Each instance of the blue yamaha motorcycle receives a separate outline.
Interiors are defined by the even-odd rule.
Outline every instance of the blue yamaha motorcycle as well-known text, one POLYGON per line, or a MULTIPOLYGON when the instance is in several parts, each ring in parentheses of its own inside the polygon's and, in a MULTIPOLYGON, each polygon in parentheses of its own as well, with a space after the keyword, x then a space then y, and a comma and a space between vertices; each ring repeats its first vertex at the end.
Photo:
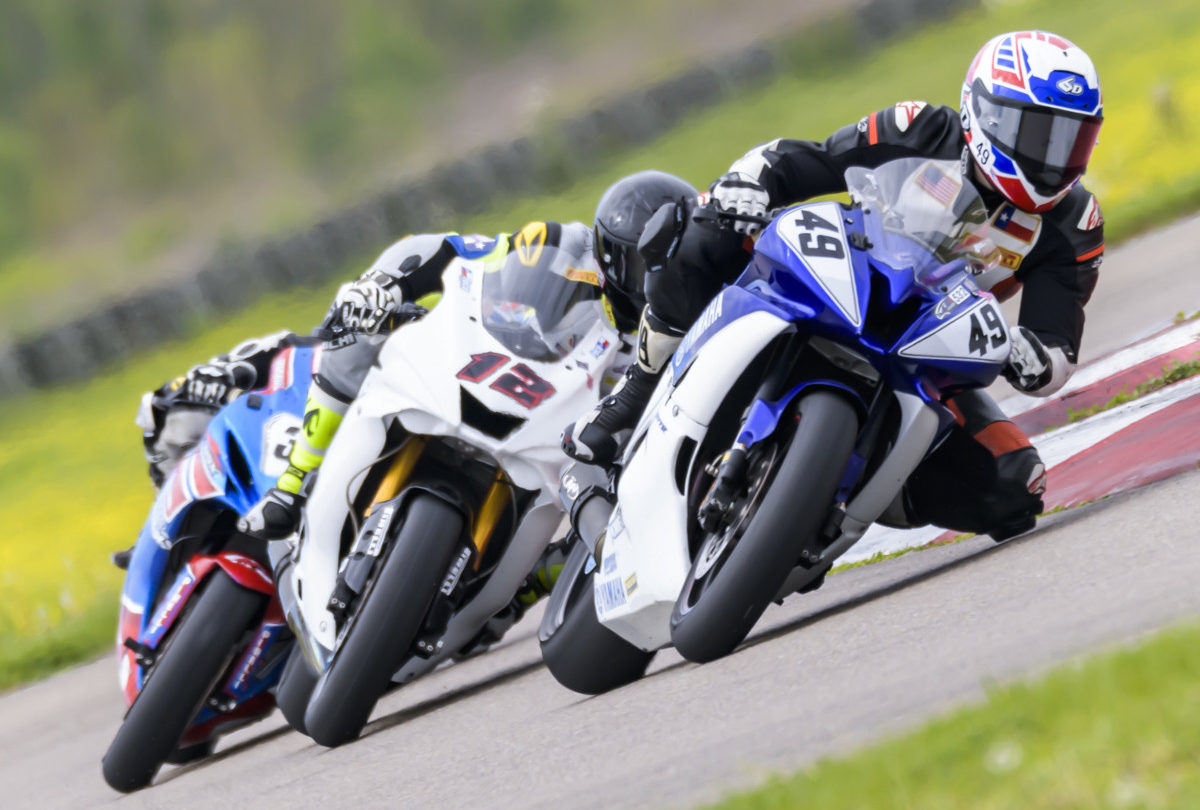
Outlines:
POLYGON ((117 642, 119 681, 129 710, 102 761, 103 778, 116 790, 131 791, 148 785, 164 762, 187 762, 210 754, 219 735, 268 715, 276 705, 271 691, 293 644, 276 594, 263 543, 236 532, 235 520, 252 506, 284 470, 298 430, 318 349, 309 345, 286 348, 273 360, 268 388, 240 395, 214 415, 197 447, 184 457, 164 482, 132 551, 121 598, 117 642))
POLYGON ((548 668, 562 684, 584 693, 599 693, 641 677, 656 650, 672 643, 689 660, 703 662, 728 654, 743 640, 771 600, 818 587, 829 568, 896 499, 911 472, 955 423, 945 398, 995 381, 1011 349, 1006 325, 996 300, 976 284, 976 274, 993 268, 998 252, 985 235, 986 207, 955 162, 905 158, 874 169, 853 168, 845 175, 853 203, 818 202, 787 208, 772 219, 757 242, 751 262, 735 283, 714 298, 680 344, 609 482, 586 488, 580 469, 564 485, 579 539, 551 595, 539 634, 548 668))

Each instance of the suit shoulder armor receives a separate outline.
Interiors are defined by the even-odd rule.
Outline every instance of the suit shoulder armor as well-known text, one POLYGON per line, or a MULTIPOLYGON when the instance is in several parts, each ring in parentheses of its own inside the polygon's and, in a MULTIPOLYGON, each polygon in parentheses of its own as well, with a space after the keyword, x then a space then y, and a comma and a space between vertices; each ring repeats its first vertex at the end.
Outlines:
POLYGON ((1077 262, 1082 262, 1096 257, 1102 252, 1104 244, 1104 220, 1097 197, 1081 184, 1077 184, 1058 205, 1043 215, 1046 225, 1059 231, 1070 245, 1077 262))
POLYGON ((497 238, 478 234, 460 235, 455 234, 445 238, 450 244, 459 257, 472 260, 481 258, 494 250, 497 243, 497 238))

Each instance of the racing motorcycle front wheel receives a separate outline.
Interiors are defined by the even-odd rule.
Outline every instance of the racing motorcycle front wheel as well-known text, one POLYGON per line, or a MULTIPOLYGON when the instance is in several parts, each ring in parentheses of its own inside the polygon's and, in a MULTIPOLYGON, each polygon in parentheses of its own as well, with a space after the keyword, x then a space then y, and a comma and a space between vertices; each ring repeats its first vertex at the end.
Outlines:
POLYGON ((602 625, 596 616, 592 573, 584 573, 591 555, 584 542, 576 541, 551 592, 538 634, 543 658, 550 672, 560 684, 574 691, 590 695, 600 694, 620 687, 642 678, 654 655, 629 643, 602 625))
POLYGON ((824 525, 859 431, 856 409, 839 394, 821 388, 802 397, 796 409, 797 425, 789 443, 782 447, 765 440, 749 461, 746 486, 722 528, 705 536, 671 615, 671 642, 684 658, 701 664, 730 654, 745 637, 776 595, 796 563, 801 547, 811 542, 824 525))
POLYGON ((323 673, 319 676, 303 717, 306 732, 316 743, 333 748, 358 737, 378 699, 382 695, 419 634, 430 607, 460 545, 464 519, 458 510, 431 494, 420 492, 410 500, 402 525, 373 584, 369 585, 348 620, 343 640, 323 673))
POLYGON ((177 746, 186 729, 225 674, 239 649, 239 644, 265 608, 268 600, 267 595, 241 587, 219 569, 211 574, 199 593, 189 600, 185 615, 181 616, 102 760, 102 770, 105 781, 117 791, 132 792, 149 784, 163 763, 176 758, 177 746))

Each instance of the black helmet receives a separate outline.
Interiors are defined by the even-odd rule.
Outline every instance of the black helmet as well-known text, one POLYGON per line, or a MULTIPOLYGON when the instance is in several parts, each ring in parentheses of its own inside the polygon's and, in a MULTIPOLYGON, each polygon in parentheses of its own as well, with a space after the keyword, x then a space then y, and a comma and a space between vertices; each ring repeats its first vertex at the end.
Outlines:
POLYGON ((601 197, 596 210, 594 224, 595 237, 594 252, 603 275, 604 293, 608 298, 620 329, 627 332, 635 328, 645 303, 644 291, 645 265, 636 248, 640 236, 647 222, 663 204, 697 197, 698 191, 681 178, 659 171, 648 170, 629 175, 612 184, 601 197))

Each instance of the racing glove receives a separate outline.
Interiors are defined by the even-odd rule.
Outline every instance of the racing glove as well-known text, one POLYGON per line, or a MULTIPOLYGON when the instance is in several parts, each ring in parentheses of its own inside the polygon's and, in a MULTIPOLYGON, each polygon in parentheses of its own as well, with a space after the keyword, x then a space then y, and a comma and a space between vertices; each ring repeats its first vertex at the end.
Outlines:
MULTIPOLYGON (((239 387, 239 377, 237 364, 206 363, 195 366, 187 372, 182 387, 180 399, 190 403, 218 408, 226 402, 233 391, 239 387)), ((252 385, 254 375, 253 369, 249 369, 249 373, 241 373, 241 377, 248 380, 252 385)))
MULTIPOLYGON (((741 172, 730 172, 723 175, 714 182, 710 189, 711 196, 721 210, 736 214, 762 217, 766 215, 770 200, 768 192, 759 182, 749 175, 741 172)), ((751 236, 758 232, 762 227, 759 223, 739 220, 732 225, 736 232, 751 236)))
POLYGON ((1052 363, 1048 350, 1037 336, 1025 326, 1018 326, 1010 331, 1012 345, 1009 357, 1003 372, 1004 377, 1017 389, 1029 393, 1039 390, 1049 383, 1053 375, 1052 363))
POLYGON ((364 334, 375 334, 383 327, 397 307, 397 301, 392 291, 378 279, 370 276, 365 276, 340 287, 325 324, 336 334, 346 331, 364 334))
POLYGON ((268 540, 276 540, 286 538, 298 529, 302 510, 306 500, 304 496, 284 491, 276 487, 269 489, 259 502, 237 521, 238 531, 256 538, 268 540))

